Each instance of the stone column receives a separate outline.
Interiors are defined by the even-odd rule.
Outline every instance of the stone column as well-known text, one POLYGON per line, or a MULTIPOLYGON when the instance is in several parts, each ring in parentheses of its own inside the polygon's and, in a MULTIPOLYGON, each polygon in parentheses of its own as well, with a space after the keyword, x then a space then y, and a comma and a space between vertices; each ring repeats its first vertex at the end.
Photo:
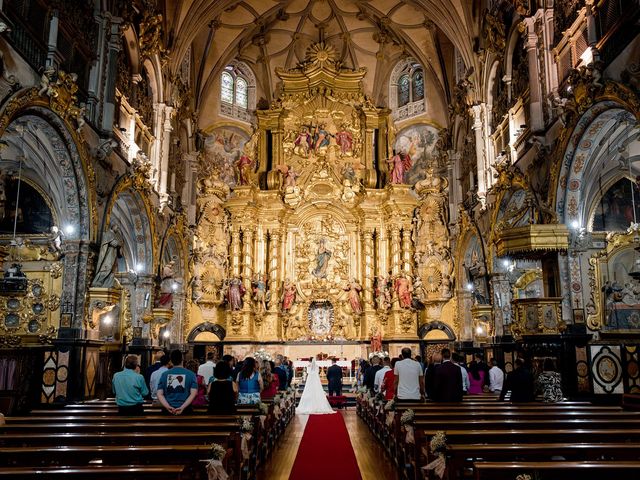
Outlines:
POLYGON ((374 267, 373 263, 374 259, 373 244, 373 229, 369 228, 365 228, 363 233, 364 259, 365 268, 364 275, 364 300, 367 308, 374 308, 373 301, 373 289, 374 267))
POLYGON ((120 31, 121 19, 110 18, 110 27, 108 43, 108 57, 104 69, 106 70, 105 79, 105 85, 102 86, 103 97, 102 114, 100 124, 101 131, 110 132, 113 127, 114 120, 116 117, 115 107, 116 109, 115 95, 117 72, 117 61, 119 53, 121 49, 121 36, 120 31))
POLYGON ((394 276, 399 274, 401 270, 402 261, 401 254, 401 230, 399 226, 392 226, 390 230, 391 240, 391 269, 394 276))
POLYGON ((171 113, 173 108, 165 105, 164 112, 164 128, 162 134, 162 144, 161 142, 162 149, 160 155, 160 175, 159 177, 160 181, 159 190, 161 201, 167 201, 168 181, 168 169, 170 146, 171 133, 173 129, 171 122, 171 113))
POLYGON ((51 11, 51 16, 49 22, 49 32, 47 46, 47 50, 46 67, 54 66, 58 70, 62 61, 60 54, 57 48, 57 44, 59 27, 59 18, 58 10, 54 8, 51 11))
POLYGON ((269 283, 269 289, 271 293, 271 301, 269 307, 269 311, 277 311, 278 305, 278 301, 281 292, 279 291, 280 285, 279 271, 280 251, 280 241, 281 237, 279 232, 273 231, 269 231, 269 253, 268 257, 269 263, 268 267, 269 283))
POLYGON ((471 106, 471 112, 473 119, 472 129, 475 134, 476 160, 477 178, 477 194, 484 206, 486 196, 486 191, 487 187, 485 179, 485 159, 483 145, 484 145, 482 113, 483 104, 471 106))
POLYGON ((535 31, 535 18, 529 16, 523 22, 527 29, 524 34, 525 48, 527 52, 529 73, 530 101, 530 128, 532 132, 537 132, 544 129, 544 124, 542 98, 542 86, 539 77, 538 48, 538 37, 535 31))

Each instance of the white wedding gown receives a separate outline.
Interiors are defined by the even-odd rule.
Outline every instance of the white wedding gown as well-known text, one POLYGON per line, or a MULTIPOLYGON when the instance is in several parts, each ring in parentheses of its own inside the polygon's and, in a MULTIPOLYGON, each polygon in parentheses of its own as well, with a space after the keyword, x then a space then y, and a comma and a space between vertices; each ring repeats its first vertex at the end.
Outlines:
POLYGON ((322 386, 319 374, 319 369, 316 363, 315 359, 313 359, 309 368, 304 390, 297 408, 296 409, 296 414, 331 414, 336 413, 332 408, 327 400, 326 395, 322 386))

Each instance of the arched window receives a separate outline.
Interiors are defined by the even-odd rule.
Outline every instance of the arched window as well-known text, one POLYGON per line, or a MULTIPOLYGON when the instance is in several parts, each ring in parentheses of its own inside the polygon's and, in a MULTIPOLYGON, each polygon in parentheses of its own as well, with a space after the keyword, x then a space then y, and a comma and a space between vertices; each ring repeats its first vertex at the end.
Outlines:
POLYGON ((241 62, 234 61, 226 66, 220 77, 221 82, 220 93, 220 111, 223 115, 247 122, 251 124, 252 118, 252 112, 255 108, 255 89, 256 81, 252 71, 247 65, 241 62))
POLYGON ((397 64, 393 70, 391 75, 389 89, 390 108, 393 112, 394 118, 399 119, 407 118, 421 114, 425 111, 424 73, 422 65, 412 58, 408 58, 397 64))

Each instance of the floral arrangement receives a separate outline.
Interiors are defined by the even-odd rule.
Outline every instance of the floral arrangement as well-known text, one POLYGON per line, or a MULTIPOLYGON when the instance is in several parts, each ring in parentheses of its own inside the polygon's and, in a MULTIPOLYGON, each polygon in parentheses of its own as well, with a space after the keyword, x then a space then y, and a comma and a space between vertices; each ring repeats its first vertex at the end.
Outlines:
POLYGON ((435 435, 432 438, 430 442, 430 451, 434 454, 444 453, 447 447, 446 440, 446 436, 444 431, 437 431, 435 435))
POLYGON ((532 477, 530 475, 526 474, 521 474, 516 477, 516 480, 532 480, 532 477))
POLYGON ((407 409, 402 413, 401 418, 401 425, 405 426, 406 425, 410 425, 413 423, 415 416, 415 412, 411 409, 407 409))
POLYGON ((267 352, 263 347, 252 354, 251 356, 253 356, 256 360, 257 361, 261 362, 265 360, 271 361, 273 360, 271 354, 267 352))
POLYGON ((376 351, 369 354, 369 358, 370 360, 375 356, 380 357, 378 358, 382 359, 389 356, 389 352, 387 351, 376 351))
POLYGON ((282 395, 278 393, 279 394, 274 395, 273 399, 273 403, 277 405, 281 402, 282 398, 282 395))
POLYGON ((258 405, 258 410, 261 415, 267 415, 269 410, 269 406, 266 404, 262 402, 261 401, 258 405))
POLYGON ((239 429, 241 433, 245 433, 252 432, 253 430, 253 424, 250 416, 243 416, 239 418, 239 429))
POLYGON ((396 402, 392 399, 393 400, 389 400, 385 405, 384 409, 387 411, 395 411, 396 402))
POLYGON ((226 449, 221 445, 217 443, 213 443, 211 446, 211 452, 213 460, 221 461, 224 457, 226 454, 226 449))

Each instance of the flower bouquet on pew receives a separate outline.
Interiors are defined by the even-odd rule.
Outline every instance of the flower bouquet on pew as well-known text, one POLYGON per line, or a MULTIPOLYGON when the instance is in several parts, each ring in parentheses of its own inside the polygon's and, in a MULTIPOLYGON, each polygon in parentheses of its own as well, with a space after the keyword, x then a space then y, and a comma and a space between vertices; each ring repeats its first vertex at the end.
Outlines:
POLYGON ((248 460, 250 456, 249 447, 249 441, 251 440, 254 427, 250 416, 243 416, 239 418, 239 429, 241 437, 241 449, 244 460, 248 460))
POLYGON ((385 422, 386 426, 390 428, 392 426, 395 415, 396 405, 395 400, 391 399, 393 400, 390 400, 385 404, 384 409, 387 413, 386 419, 385 422))
POLYGON ((279 420, 282 414, 281 410, 280 405, 282 401, 282 396, 281 394, 277 394, 273 397, 273 401, 274 409, 273 411, 275 418, 279 420))
POLYGON ((402 414, 400 420, 401 424, 404 428, 406 432, 405 442, 409 444, 415 444, 414 429, 414 424, 415 412, 411 409, 406 409, 402 414))
POLYGON ((226 454, 226 449, 221 445, 214 442, 211 446, 211 452, 212 458, 207 461, 206 469, 208 478, 208 480, 226 480, 230 477, 225 470, 222 461, 226 454))
POLYGON ((258 405, 258 419, 259 417, 261 424, 261 426, 264 430, 265 423, 269 410, 269 406, 266 404, 262 402, 261 401, 258 405))
POLYGON ((444 431, 438 431, 432 438, 430 442, 430 451, 432 456, 435 456, 435 459, 422 468, 427 471, 433 471, 437 478, 442 479, 444 475, 446 467, 446 457, 445 457, 447 446, 446 439, 446 435, 444 431))

